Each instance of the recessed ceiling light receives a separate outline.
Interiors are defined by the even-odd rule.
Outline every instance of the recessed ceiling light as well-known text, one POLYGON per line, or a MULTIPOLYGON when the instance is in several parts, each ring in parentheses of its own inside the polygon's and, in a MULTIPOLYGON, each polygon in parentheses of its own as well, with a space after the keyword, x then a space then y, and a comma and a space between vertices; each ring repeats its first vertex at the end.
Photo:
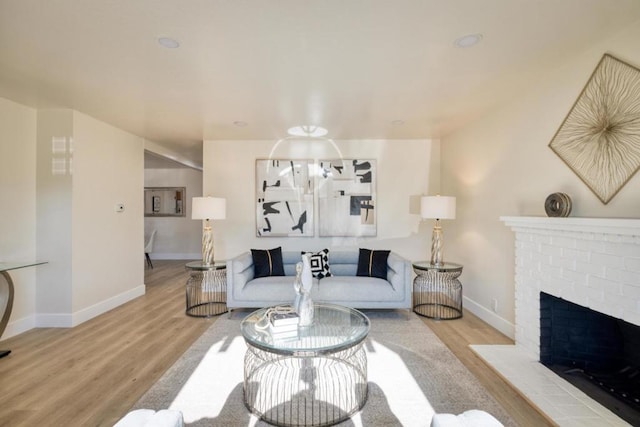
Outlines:
POLYGON ((404 124, 404 121, 402 120, 394 120, 390 123, 395 126, 400 126, 404 124))
POLYGON ((241 127, 245 127, 249 124, 247 122, 243 121, 235 121, 232 123, 236 126, 241 127))
POLYGON ((471 35, 466 35, 459 38, 455 40, 454 44, 458 47, 463 48, 471 47, 479 43, 483 38, 482 34, 469 34, 471 35))
POLYGON ((301 126, 296 126, 288 129, 288 134, 293 136, 312 137, 319 137, 324 136, 328 134, 328 130, 324 128, 319 126, 309 125, 299 125, 301 126))
POLYGON ((177 48, 181 45, 180 44, 177 40, 171 38, 165 37, 161 37, 159 38, 158 39, 158 43, 163 47, 172 49, 177 48))

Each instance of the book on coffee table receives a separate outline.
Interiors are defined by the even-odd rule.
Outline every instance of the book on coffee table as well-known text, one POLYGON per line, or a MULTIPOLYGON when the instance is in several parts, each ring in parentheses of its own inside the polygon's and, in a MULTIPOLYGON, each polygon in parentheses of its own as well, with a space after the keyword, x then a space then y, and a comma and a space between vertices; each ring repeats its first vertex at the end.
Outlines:
POLYGON ((295 330, 285 331, 271 332, 271 335, 274 340, 280 340, 284 339, 297 338, 298 336, 298 331, 297 329, 295 330))
POLYGON ((298 324, 296 323, 284 324, 279 324, 277 325, 272 323, 269 325, 269 329, 272 334, 278 334, 292 332, 292 331, 297 333, 298 329, 298 324))
POLYGON ((297 313, 292 311, 287 313, 272 313, 270 317, 270 322, 272 326, 280 327, 281 326, 296 325, 297 327, 299 321, 299 317, 297 313))

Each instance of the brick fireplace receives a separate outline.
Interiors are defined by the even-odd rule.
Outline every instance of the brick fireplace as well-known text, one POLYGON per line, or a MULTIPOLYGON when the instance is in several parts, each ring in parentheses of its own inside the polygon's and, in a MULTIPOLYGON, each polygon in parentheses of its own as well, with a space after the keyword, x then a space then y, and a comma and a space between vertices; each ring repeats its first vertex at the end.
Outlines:
MULTIPOLYGON (((524 391, 529 399, 560 425, 570 425, 572 412, 585 419, 598 415, 607 420, 606 425, 618 425, 615 416, 559 380, 552 379, 538 362, 540 358, 540 296, 542 292, 636 325, 640 325, 640 220, 634 219, 516 217, 500 217, 503 222, 515 232, 515 349, 473 349, 491 365, 499 371, 502 360, 507 371, 513 371, 517 388, 526 387, 527 381, 521 381, 521 377, 529 376, 528 381, 551 384, 567 392, 571 397, 551 399, 535 390, 524 391), (528 372, 516 372, 512 364, 518 359, 526 361, 528 372), (552 403, 564 400, 567 404, 567 408, 552 403), (517 355, 511 364, 504 361, 514 355, 516 350, 517 355), (542 376, 534 381, 534 371, 542 376), (586 407, 578 411, 578 403, 586 407)), ((510 373, 501 372, 508 380, 510 373)))
POLYGON ((636 325, 640 325, 640 220, 629 219, 573 218, 503 217, 500 219, 515 232, 515 292, 516 344, 524 347, 539 357, 540 317, 540 291, 549 294, 636 325))

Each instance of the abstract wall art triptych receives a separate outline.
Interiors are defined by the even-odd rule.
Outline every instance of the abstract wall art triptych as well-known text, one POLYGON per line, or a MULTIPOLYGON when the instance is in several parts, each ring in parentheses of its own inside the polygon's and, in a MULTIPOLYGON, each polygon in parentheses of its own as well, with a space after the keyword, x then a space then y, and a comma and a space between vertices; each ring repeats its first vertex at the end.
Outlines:
POLYGON ((256 235, 260 237, 314 237, 316 228, 314 206, 317 193, 318 212, 318 229, 320 237, 341 236, 376 236, 376 179, 377 173, 375 160, 359 159, 311 160, 273 159, 264 160, 258 159, 256 165, 256 235))

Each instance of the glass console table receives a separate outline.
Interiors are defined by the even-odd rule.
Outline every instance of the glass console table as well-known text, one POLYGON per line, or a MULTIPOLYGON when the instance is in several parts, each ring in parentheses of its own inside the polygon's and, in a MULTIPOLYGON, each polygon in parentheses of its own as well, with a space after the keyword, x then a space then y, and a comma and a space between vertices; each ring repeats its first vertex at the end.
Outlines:
MULTIPOLYGON (((13 282, 8 272, 14 270, 39 265, 47 263, 45 262, 0 262, 0 310, 2 310, 2 316, 0 319, 0 339, 4 332, 8 323, 12 311, 14 296, 14 287, 13 282)), ((10 354, 10 350, 0 350, 0 358, 4 357, 10 354)))
POLYGON ((414 280, 413 291, 413 302, 414 312, 422 316, 440 320, 458 319, 462 317, 462 285, 458 279, 463 269, 463 265, 447 262, 440 265, 435 265, 428 262, 414 262, 413 267, 417 275, 414 280))

